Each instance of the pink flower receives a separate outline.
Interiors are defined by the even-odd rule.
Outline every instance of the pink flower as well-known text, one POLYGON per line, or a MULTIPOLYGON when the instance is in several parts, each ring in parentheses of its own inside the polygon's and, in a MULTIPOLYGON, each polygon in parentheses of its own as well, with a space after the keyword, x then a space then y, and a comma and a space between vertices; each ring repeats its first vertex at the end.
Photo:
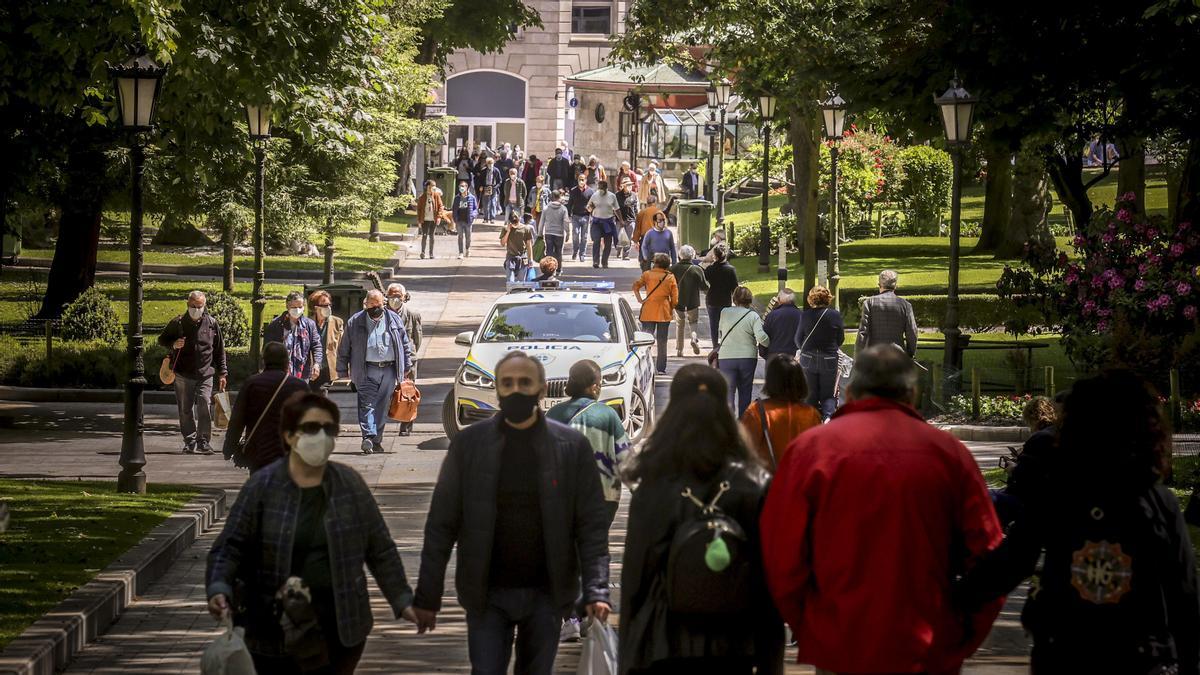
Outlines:
POLYGON ((1186 282, 1179 282, 1176 287, 1176 291, 1178 295, 1183 296, 1189 294, 1192 290, 1190 285, 1186 282))
POLYGON ((1178 226, 1179 231, 1185 231, 1191 228, 1191 222, 1181 222, 1178 226))
POLYGON ((1124 283, 1122 278, 1115 275, 1109 279, 1108 284, 1110 288, 1114 289, 1122 287, 1124 283))
POLYGON ((1148 264, 1143 262, 1138 265, 1138 273, 1141 275, 1145 275, 1149 268, 1148 264))
POLYGON ((1114 235, 1110 232, 1107 232, 1101 236, 1101 241, 1105 244, 1111 244, 1115 239, 1114 235))
POLYGON ((1089 300, 1084 303, 1082 311, 1084 315, 1091 314, 1096 310, 1096 304, 1093 300, 1089 300))
POLYGON ((1107 331, 1109 324, 1107 320, 1100 320, 1097 324, 1097 330, 1102 333, 1107 331))
POLYGON ((1179 243, 1175 243, 1170 247, 1169 252, 1172 257, 1178 257, 1182 256, 1184 252, 1184 248, 1183 244, 1179 243))
POLYGON ((1129 223, 1133 221, 1132 213, 1127 209, 1122 208, 1117 211, 1116 218, 1120 221, 1125 223, 1129 223))
POLYGON ((1134 289, 1139 292, 1144 291, 1146 287, 1146 282, 1141 279, 1137 279, 1134 284, 1134 289))
POLYGON ((1146 233, 1147 238, 1152 240, 1158 238, 1160 232, 1155 228, 1149 228, 1146 233))
POLYGON ((1136 201, 1136 197, 1135 192, 1129 191, 1120 195, 1119 201, 1126 202, 1132 202, 1136 201))
POLYGON ((1196 306, 1192 305, 1187 305, 1182 309, 1183 316, 1190 320, 1196 318, 1197 314, 1197 310, 1196 306))
POLYGON ((1078 280, 1078 275, 1073 271, 1068 271, 1064 277, 1064 283, 1070 285, 1075 284, 1078 280))
POLYGON ((1087 242, 1085 237, 1081 235, 1076 235, 1073 240, 1073 244, 1077 247, 1081 247, 1085 246, 1087 242))
POLYGON ((1112 310, 1107 308, 1102 308, 1097 311, 1097 315, 1101 317, 1108 317, 1112 315, 1112 310))

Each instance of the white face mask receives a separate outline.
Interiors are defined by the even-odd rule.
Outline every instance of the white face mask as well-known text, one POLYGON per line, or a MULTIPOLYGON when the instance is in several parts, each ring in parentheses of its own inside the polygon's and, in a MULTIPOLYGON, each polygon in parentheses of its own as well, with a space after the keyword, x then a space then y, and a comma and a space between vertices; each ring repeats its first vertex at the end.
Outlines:
POLYGON ((200 319, 204 312, 204 308, 189 307, 187 311, 189 316, 192 320, 197 321, 200 319))
POLYGON ((291 317, 297 319, 301 317, 303 313, 303 308, 289 308, 288 312, 291 317))
POLYGON ((654 227, 656 230, 661 231, 665 229, 666 225, 666 223, 660 222, 655 222, 654 227))
POLYGON ((320 467, 326 464, 333 451, 335 441, 334 437, 327 435, 323 430, 313 434, 299 434, 293 449, 304 463, 312 467, 320 467))
POLYGON ((331 307, 318 306, 316 309, 316 316, 324 319, 328 319, 331 314, 331 307))
POLYGON ((394 310, 398 310, 403 306, 404 302, 403 298, 397 297, 392 297, 388 299, 388 305, 394 310))

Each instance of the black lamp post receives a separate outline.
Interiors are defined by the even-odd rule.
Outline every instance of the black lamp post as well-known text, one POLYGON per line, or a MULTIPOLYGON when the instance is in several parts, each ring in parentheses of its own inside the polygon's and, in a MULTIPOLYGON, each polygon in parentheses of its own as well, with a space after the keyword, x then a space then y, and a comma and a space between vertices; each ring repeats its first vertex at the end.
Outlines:
POLYGON ((933 100, 939 108, 947 144, 951 151, 953 167, 952 207, 950 227, 950 252, 948 290, 944 330, 945 340, 943 366, 947 374, 955 373, 961 366, 960 349, 961 332, 958 319, 959 289, 961 186, 961 174, 962 154, 970 140, 974 110, 977 100, 961 87, 957 79, 951 79, 949 90, 933 100))
POLYGON ((761 210, 760 233, 760 247, 758 259, 758 272, 766 272, 769 268, 770 234, 768 211, 770 159, 769 155, 770 145, 770 124, 775 112, 776 97, 764 94, 759 97, 759 110, 762 123, 763 149, 763 188, 761 210))
POLYGON ((255 221, 253 235, 254 258, 255 269, 252 292, 252 310, 250 344, 250 355, 256 365, 259 361, 260 355, 262 318, 266 301, 263 289, 265 279, 264 258, 264 186, 265 146, 271 134, 271 106, 267 104, 256 105, 247 103, 246 108, 249 137, 254 146, 255 164, 255 221))
MULTIPOLYGON (((721 178, 723 174, 724 140, 727 110, 732 93, 732 84, 726 77, 713 82, 710 106, 715 103, 719 120, 714 167, 713 189, 714 195, 714 205, 716 212, 717 228, 725 228, 725 208, 724 191, 720 189, 721 178)), ((727 239, 732 246, 733 239, 730 235, 727 239)))
POLYGON ((129 378, 125 387, 122 445, 119 463, 122 467, 117 480, 117 491, 143 494, 146 490, 146 476, 143 469, 146 463, 143 440, 144 414, 143 392, 146 387, 142 325, 143 283, 143 230, 142 185, 144 170, 145 133, 151 129, 162 82, 166 70, 144 54, 109 69, 115 84, 120 121, 123 127, 131 136, 130 154, 131 168, 131 216, 127 346, 129 365, 129 378))
POLYGON ((838 158, 839 150, 838 141, 843 135, 847 106, 843 98, 834 90, 829 93, 828 98, 818 104, 821 110, 826 141, 830 141, 831 179, 830 225, 828 269, 828 287, 832 297, 832 306, 835 310, 840 308, 838 288, 840 280, 839 255, 838 249, 840 240, 838 190, 838 158))

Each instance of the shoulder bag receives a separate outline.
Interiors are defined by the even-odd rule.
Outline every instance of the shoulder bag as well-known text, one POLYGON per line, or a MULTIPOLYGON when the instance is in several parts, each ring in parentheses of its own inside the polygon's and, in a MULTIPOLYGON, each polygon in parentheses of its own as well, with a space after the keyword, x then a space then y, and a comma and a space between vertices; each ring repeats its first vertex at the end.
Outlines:
POLYGON ((710 366, 715 368, 719 368, 719 350, 724 342, 738 325, 749 315, 755 311, 747 307, 746 313, 741 317, 731 326, 730 330, 725 337, 721 339, 715 348, 708 354, 707 359, 710 366))
POLYGON ((276 399, 283 385, 288 379, 288 375, 284 372, 284 376, 248 434, 244 438, 239 440, 234 451, 234 455, 235 465, 240 467, 244 465, 245 459, 245 449, 258 427, 276 399))
POLYGON ((762 434, 772 462, 772 470, 777 469, 777 459, 773 447, 773 443, 769 433, 769 426, 767 414, 763 402, 761 398, 757 398, 755 402, 756 408, 760 418, 762 434))
POLYGON ((813 333, 820 324, 829 309, 827 307, 819 317, 817 322, 815 322, 812 328, 801 343, 797 352, 797 358, 801 363, 802 367, 806 367, 805 358, 803 352, 805 346, 813 333))

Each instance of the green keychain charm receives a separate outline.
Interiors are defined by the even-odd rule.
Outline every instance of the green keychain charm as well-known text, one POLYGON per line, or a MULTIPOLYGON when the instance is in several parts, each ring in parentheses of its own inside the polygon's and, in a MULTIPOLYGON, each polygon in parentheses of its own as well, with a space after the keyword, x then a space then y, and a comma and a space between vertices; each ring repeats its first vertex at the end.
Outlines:
POLYGON ((712 572, 723 572, 731 563, 731 556, 727 545, 721 536, 719 530, 714 535, 714 539, 707 544, 705 554, 705 564, 712 572))

